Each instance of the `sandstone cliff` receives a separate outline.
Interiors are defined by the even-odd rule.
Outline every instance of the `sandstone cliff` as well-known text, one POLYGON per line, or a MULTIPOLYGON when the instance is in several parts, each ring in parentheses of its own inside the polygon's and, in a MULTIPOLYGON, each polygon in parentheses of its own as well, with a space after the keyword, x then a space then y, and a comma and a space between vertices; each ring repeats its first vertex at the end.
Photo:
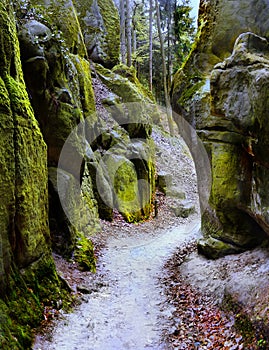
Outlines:
MULTIPOLYGON (((268 181, 268 151, 266 119, 268 115, 268 48, 269 24, 267 15, 269 8, 268 2, 263 0, 246 2, 242 1, 201 1, 199 21, 200 25, 197 40, 189 57, 182 69, 176 75, 171 92, 174 109, 186 119, 196 130, 207 150, 211 164, 212 184, 209 202, 203 209, 202 228, 205 238, 200 244, 200 251, 209 256, 215 258, 225 254, 238 252, 259 244, 268 234, 268 198, 266 189, 268 181)), ((199 162, 199 153, 195 152, 198 177, 203 176, 199 162)))
POLYGON ((133 71, 118 65, 113 72, 107 69, 119 64, 119 33, 118 12, 111 0, 82 2, 77 1, 17 0, 12 2, 3 0, 0 5, 0 22, 1 30, 0 53, 1 57, 0 70, 1 137, 0 141, 1 153, 0 256, 0 312, 0 348, 5 349, 29 349, 31 345, 31 331, 42 319, 44 305, 56 305, 60 299, 67 305, 69 299, 62 283, 57 276, 50 249, 68 257, 74 256, 83 269, 95 270, 94 250, 90 237, 100 230, 99 217, 112 220, 114 207, 120 211, 127 221, 138 221, 150 215, 155 185, 154 151, 151 136, 151 120, 148 115, 158 116, 152 104, 152 99, 137 80, 133 71), (96 101, 92 84, 92 76, 109 87, 109 98, 101 102, 103 113, 96 113, 96 101), (128 102, 135 102, 141 116, 138 121, 133 106, 128 102), (94 66, 97 61, 103 65, 94 66), (93 60, 91 68, 89 57, 93 60))

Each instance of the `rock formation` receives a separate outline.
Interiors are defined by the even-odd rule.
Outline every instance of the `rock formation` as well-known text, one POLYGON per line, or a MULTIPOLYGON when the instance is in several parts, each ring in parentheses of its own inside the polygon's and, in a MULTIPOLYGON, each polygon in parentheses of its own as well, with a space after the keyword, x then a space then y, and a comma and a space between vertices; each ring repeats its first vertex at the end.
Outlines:
POLYGON ((77 9, 79 9, 78 14, 84 41, 88 52, 89 58, 96 62, 100 63, 106 67, 111 68, 119 63, 119 52, 120 48, 119 35, 120 37, 119 15, 115 8, 114 2, 110 0, 101 1, 103 0, 75 0, 74 4, 77 9))
POLYGON ((148 217, 151 213, 155 182, 154 148, 151 138, 151 120, 149 115, 159 118, 150 96, 136 78, 134 72, 123 66, 116 66, 113 72, 107 69, 118 64, 119 52, 118 13, 111 0, 97 1, 16 0, 12 2, 3 0, 0 5, 1 40, 0 45, 0 94, 1 116, 0 161, 1 165, 0 184, 1 197, 0 212, 0 295, 0 348, 5 349, 29 349, 31 344, 31 331, 42 319, 43 306, 56 304, 59 299, 68 302, 67 293, 57 275, 51 253, 51 249, 65 256, 73 255, 82 268, 95 271, 95 258, 90 236, 100 230, 99 217, 112 220, 114 208, 118 209, 127 221, 138 221, 148 217), (102 103, 102 113, 96 113, 96 99, 93 91, 92 76, 110 88, 110 94, 102 103), (89 57, 94 61, 91 68, 89 57), (137 118, 135 109, 141 117, 137 118))
MULTIPOLYGON (((250 248, 260 243, 268 234, 268 200, 267 189, 268 178, 268 136, 266 119, 268 114, 268 67, 268 50, 269 22, 267 16, 269 5, 266 0, 247 2, 243 1, 201 1, 199 21, 200 25, 198 36, 192 52, 184 66, 177 74, 173 83, 172 94, 173 107, 180 114, 195 128, 207 150, 211 164, 212 184, 209 204, 203 208, 202 227, 204 237, 199 246, 200 251, 213 258, 250 248)), ((196 158, 198 178, 201 170, 198 163, 199 154, 193 153, 196 158)))
POLYGON ((0 5, 0 11, 1 41, 0 46, 1 64, 0 69, 1 141, 1 176, 0 235, 0 291, 1 295, 0 304, 0 346, 4 349, 16 349, 29 348, 31 343, 30 331, 42 318, 42 300, 56 300, 63 297, 50 250, 50 236, 48 223, 47 148, 29 100, 24 80, 20 58, 19 44, 16 31, 16 25, 13 10, 8 1, 3 0, 0 5))

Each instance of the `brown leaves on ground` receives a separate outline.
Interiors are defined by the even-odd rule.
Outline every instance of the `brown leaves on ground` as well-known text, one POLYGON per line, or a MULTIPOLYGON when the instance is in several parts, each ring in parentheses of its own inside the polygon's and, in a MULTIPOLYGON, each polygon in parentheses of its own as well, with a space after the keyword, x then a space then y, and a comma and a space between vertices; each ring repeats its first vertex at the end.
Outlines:
POLYGON ((245 346, 243 337, 235 330, 233 317, 224 313, 221 309, 216 306, 211 298, 196 291, 180 277, 179 267, 189 253, 195 249, 195 243, 190 246, 181 248, 165 266, 167 274, 161 281, 165 287, 165 291, 168 303, 173 305, 174 311, 170 319, 170 323, 169 327, 165 332, 165 337, 169 345, 169 349, 188 350, 202 349, 217 350, 235 350, 246 349, 253 350, 258 348, 253 345, 245 346))

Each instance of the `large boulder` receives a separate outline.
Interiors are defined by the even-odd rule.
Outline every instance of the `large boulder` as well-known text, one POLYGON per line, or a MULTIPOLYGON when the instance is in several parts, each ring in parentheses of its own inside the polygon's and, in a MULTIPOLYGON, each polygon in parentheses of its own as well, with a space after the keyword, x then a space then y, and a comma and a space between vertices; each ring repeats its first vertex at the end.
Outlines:
MULTIPOLYGON (((2 194, 1 199, 3 228, 0 233, 4 235, 2 240, 5 244, 2 253, 9 261, 13 252, 16 258, 16 262, 19 267, 25 267, 40 258, 42 254, 49 252, 46 241, 49 236, 47 221, 47 167, 46 146, 31 107, 23 78, 18 49, 19 45, 16 34, 14 18, 12 24, 8 18, 8 13, 1 12, 1 26, 7 30, 1 32, 3 44, 0 49, 4 64, 1 68, 0 74, 1 98, 1 118, 2 132, 1 141, 2 147, 1 156, 2 170, 1 174, 3 186, 1 186, 2 194), (5 48, 9 45, 9 51, 5 48)), ((0 266, 8 266, 7 260, 0 266)))
MULTIPOLYGON (((269 96, 268 92, 269 84, 269 46, 267 40, 251 33, 243 33, 237 40, 232 55, 221 64, 215 66, 211 76, 211 117, 215 122, 215 126, 209 131, 202 131, 202 138, 210 145, 212 166, 212 187, 210 203, 212 213, 207 212, 204 218, 204 232, 225 242, 229 242, 235 245, 234 250, 251 247, 261 242, 265 232, 269 235, 269 226, 267 210, 269 201, 267 192, 268 174, 267 168, 268 160, 268 128, 267 117, 269 96), (209 228, 213 216, 215 220, 215 231, 209 228), (221 123, 224 130, 217 130, 221 123)), ((201 243, 201 250, 207 252, 210 241, 201 243)))
POLYGON ((205 97, 209 85, 207 80, 215 64, 220 62, 231 55, 235 41, 239 35, 245 32, 252 32, 260 36, 265 37, 269 37, 269 20, 267 14, 269 10, 269 3, 265 0, 253 0, 247 2, 243 0, 233 0, 229 1, 221 0, 201 0, 200 5, 198 23, 199 24, 198 31, 191 53, 181 69, 177 72, 173 81, 171 94, 172 98, 173 109, 179 114, 183 114, 189 122, 199 121, 199 119, 203 119, 208 112, 208 103, 204 103, 205 97), (193 100, 197 94, 198 91, 200 95, 196 99, 197 109, 193 108, 193 100), (198 117, 202 114, 202 118, 198 117))
MULTIPOLYGON (((79 258, 79 246, 82 253, 86 244, 89 260, 88 268, 95 270, 93 249, 89 240, 89 235, 101 230, 98 221, 97 205, 93 197, 91 180, 86 174, 84 158, 85 154, 84 142, 85 134, 94 135, 95 126, 97 119, 95 112, 95 102, 91 78, 91 71, 77 15, 72 1, 66 0, 59 2, 55 1, 33 0, 29 5, 23 19, 19 21, 18 32, 20 43, 22 64, 28 92, 45 141, 48 149, 48 164, 50 168, 49 186, 50 204, 50 224, 53 249, 68 257, 74 253, 79 258), (62 185, 70 189, 65 193, 73 206, 67 214, 61 207, 64 199, 60 203, 59 192, 62 185), (79 189, 82 197, 83 187, 87 199, 80 205, 72 202, 73 189, 79 180, 79 189), (67 147, 68 151, 61 158, 63 147, 69 139, 67 147), (62 16, 63 12, 68 15, 68 21, 62 16), (58 165, 58 182, 56 171, 58 165), (85 244, 81 244, 82 239, 85 244)), ((83 265, 87 265, 84 258, 83 265)))
MULTIPOLYGON (((84 45, 79 41, 80 26, 72 3, 68 0, 62 2, 35 0, 31 6, 26 17, 19 25, 19 36, 21 52, 21 57, 26 84, 36 116, 40 124, 43 136, 48 147, 48 161, 51 166, 57 165, 62 148, 68 136, 81 121, 87 117, 93 127, 96 121, 94 96, 91 81, 91 71, 89 62, 83 57, 87 56, 84 45), (61 20, 60 11, 69 13, 69 19, 73 25, 72 36, 70 32, 70 27, 66 25, 66 21, 61 20), (46 15, 46 25, 41 21, 46 15), (80 48, 76 50, 71 49, 76 45, 80 48), (37 15, 35 5, 40 10, 37 15), (33 11, 36 15, 30 15, 33 11), (53 23, 57 18, 56 25, 53 23)), ((79 144, 73 146, 78 154, 82 153, 79 144)))
MULTIPOLYGON (((139 221, 150 216, 152 209, 152 200, 155 189, 155 148, 151 137, 148 135, 138 138, 134 137, 121 126, 116 124, 112 129, 108 130, 104 128, 97 139, 92 141, 92 146, 95 151, 87 156, 87 164, 93 183, 95 196, 98 202, 99 214, 102 219, 112 220, 113 216, 113 209, 117 209, 128 222, 139 221)), ((106 109, 112 116, 116 114, 118 107, 114 106, 106 109)), ((128 105, 119 105, 122 112, 125 108, 125 114, 129 109, 128 105)), ((133 130, 139 131, 143 125, 140 127, 134 127, 133 130)))
MULTIPOLYGON (((268 180, 267 173, 267 129, 265 120, 268 110, 268 44, 266 39, 269 34, 269 23, 265 14, 269 7, 268 2, 263 0, 253 1, 247 4, 243 1, 212 1, 201 1, 200 8, 198 35, 191 54, 182 68, 176 75, 171 90, 173 108, 177 113, 175 117, 180 129, 183 126, 178 115, 182 115, 192 128, 196 130, 206 148, 211 165, 212 183, 210 199, 202 209, 202 229, 205 239, 200 242, 199 250, 208 256, 216 258, 222 255, 239 252, 260 243, 268 232, 267 214, 268 200, 265 189, 268 180)), ((199 154, 195 149, 193 154, 196 165, 198 181, 200 176, 201 169, 199 154)))

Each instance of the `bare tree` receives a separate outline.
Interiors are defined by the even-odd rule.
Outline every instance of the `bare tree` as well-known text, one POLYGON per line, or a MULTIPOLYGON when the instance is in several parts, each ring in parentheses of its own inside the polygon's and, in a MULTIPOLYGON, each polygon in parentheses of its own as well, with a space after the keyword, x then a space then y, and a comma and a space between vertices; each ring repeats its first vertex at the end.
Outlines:
POLYGON ((157 24, 159 37, 160 45, 162 60, 163 80, 165 98, 165 102, 167 115, 170 134, 173 136, 174 134, 172 111, 169 94, 168 90, 167 79, 166 57, 165 54, 164 41, 162 33, 161 26, 160 12, 158 0, 155 0, 156 15, 157 19, 157 24))
POLYGON ((126 29, 127 47, 127 64, 130 68, 132 64, 132 20, 131 9, 130 0, 126 0, 126 29))
POLYGON ((120 0, 120 33, 121 51, 121 62, 124 64, 126 64, 126 44, 125 25, 126 20, 125 9, 125 0, 120 0))
POLYGON ((149 12, 149 89, 152 93, 153 88, 152 84, 153 76, 153 0, 149 0, 149 7, 150 5, 149 12))

